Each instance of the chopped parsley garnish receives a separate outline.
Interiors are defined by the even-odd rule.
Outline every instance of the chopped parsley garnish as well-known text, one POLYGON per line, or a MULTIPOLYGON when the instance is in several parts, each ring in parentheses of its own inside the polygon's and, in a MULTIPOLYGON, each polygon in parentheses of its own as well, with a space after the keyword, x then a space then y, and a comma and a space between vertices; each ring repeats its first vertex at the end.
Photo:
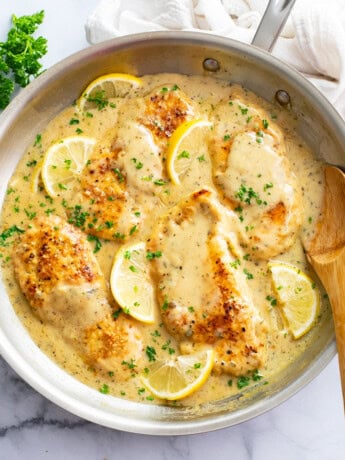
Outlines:
MULTIPOLYGON (((242 376, 238 377, 237 381, 237 385, 238 389, 241 389, 249 385, 250 385, 251 379, 255 382, 259 381, 264 378, 263 377, 260 373, 258 369, 255 369, 251 375, 242 376)), ((263 382, 266 384, 269 382, 263 382)), ((231 384, 230 387, 232 384, 231 382, 231 384)))
POLYGON ((122 311, 122 310, 120 307, 119 309, 112 313, 112 317, 115 319, 117 319, 121 313, 122 311))
POLYGON ((36 166, 37 164, 37 160, 32 160, 28 162, 27 161, 26 166, 31 167, 36 166))
POLYGON ((103 384, 101 388, 99 390, 100 393, 104 394, 108 394, 109 392, 109 386, 107 384, 103 384))
POLYGON ((131 161, 135 164, 135 168, 138 170, 142 169, 144 165, 144 164, 136 159, 137 158, 132 158, 131 161))
POLYGON ((267 129, 269 126, 269 122, 265 119, 263 119, 262 122, 264 129, 267 129))
POLYGON ((152 251, 147 251, 146 256, 147 259, 151 260, 155 258, 158 258, 162 256, 162 252, 160 251, 150 252, 152 251))
POLYGON ((118 232, 117 232, 112 236, 115 238, 119 239, 123 239, 125 238, 125 234, 118 232))
POLYGON ((224 134, 223 140, 226 141, 230 140, 231 136, 230 134, 226 134, 225 136, 224 134))
POLYGON ((188 151, 184 150, 177 156, 177 159, 188 158, 190 158, 190 155, 188 151))
POLYGON ((171 347, 170 346, 171 342, 170 338, 168 341, 167 339, 167 342, 163 344, 161 348, 163 348, 161 349, 165 351, 167 350, 170 355, 171 355, 175 353, 175 349, 171 347))
POLYGON ((154 337, 160 337, 161 335, 161 333, 156 329, 155 331, 151 333, 151 336, 154 337))
POLYGON ((70 169, 72 162, 72 160, 70 159, 65 159, 64 162, 65 165, 65 169, 70 169))
POLYGON ((0 235, 0 246, 4 247, 5 246, 8 244, 6 240, 11 237, 16 233, 24 233, 24 230, 15 225, 14 225, 9 228, 3 231, 0 235))
POLYGON ((243 214, 243 208, 241 206, 237 206, 234 210, 235 212, 239 214, 239 216, 238 216, 240 221, 243 222, 244 218, 242 212, 243 214))
POLYGON ((204 155, 200 155, 202 156, 197 157, 197 160, 200 162, 205 162, 206 160, 204 155))
POLYGON ((54 213, 56 210, 55 208, 49 208, 44 211, 47 216, 48 214, 48 216, 54 213))
POLYGON ((257 369, 253 372, 252 377, 253 381, 258 381, 262 379, 263 377, 260 373, 258 369, 257 369))
POLYGON ((79 119, 75 118, 71 118, 69 122, 69 125, 75 125, 80 123, 79 119))
POLYGON ((270 183, 266 183, 263 188, 264 191, 268 191, 267 190, 274 187, 273 183, 269 182, 270 183))
POLYGON ((148 176, 143 176, 141 179, 141 180, 149 182, 150 181, 152 181, 153 177, 154 176, 150 175, 148 176))
POLYGON ((249 385, 250 383, 250 377, 248 376, 239 376, 237 380, 237 385, 238 389, 241 389, 249 385))
POLYGON ((162 186, 167 184, 169 182, 162 180, 164 179, 158 179, 153 182, 155 185, 162 186))
POLYGON ((155 348, 151 346, 147 346, 145 350, 147 356, 149 361, 152 362, 152 361, 156 361, 156 352, 155 348))
POLYGON ((267 297, 266 295, 266 299, 269 303, 270 301, 271 306, 276 306, 277 304, 277 299, 274 297, 270 295, 268 295, 267 297))
POLYGON ((126 366, 130 369, 135 369, 133 368, 137 367, 134 360, 133 359, 132 357, 130 361, 127 361, 123 360, 121 364, 126 366))
POLYGON ((82 211, 82 206, 80 205, 75 205, 75 206, 68 220, 68 222, 74 225, 79 228, 83 228, 86 222, 87 217, 89 216, 89 212, 82 211))
POLYGON ((244 107, 243 107, 239 105, 240 106, 238 106, 242 114, 242 115, 246 115, 248 112, 248 108, 244 107))
POLYGON ((118 169, 120 168, 114 168, 113 171, 116 175, 118 179, 118 180, 120 183, 124 182, 124 177, 120 170, 118 169))
POLYGON ((263 141, 263 133, 262 131, 258 131, 257 133, 256 131, 256 142, 258 143, 262 143, 263 141))
POLYGON ((42 136, 41 134, 37 134, 35 139, 34 146, 34 147, 39 146, 41 146, 42 136))
POLYGON ((88 235, 87 238, 88 241, 91 242, 95 242, 94 253, 96 253, 102 248, 102 244, 100 240, 97 236, 93 235, 88 235))
POLYGON ((238 267, 241 263, 239 259, 237 259, 235 260, 230 263, 230 267, 237 269, 238 267))
POLYGON ((135 225, 130 229, 129 234, 129 235, 133 235, 134 232, 137 231, 137 225, 135 225))
POLYGON ((166 296, 163 303, 163 305, 161 307, 162 310, 167 310, 169 306, 169 303, 166 296))
POLYGON ((248 204, 252 204, 252 200, 255 199, 257 205, 263 204, 263 202, 260 198, 258 193, 253 190, 252 187, 247 188, 244 184, 241 184, 239 190, 235 193, 235 197, 244 202, 248 204))
POLYGON ((247 276, 245 277, 249 280, 254 278, 253 274, 252 274, 245 268, 243 271, 243 273, 247 276))
POLYGON ((138 272, 139 271, 135 266, 131 265, 130 264, 129 269, 133 272, 138 272))
POLYGON ((103 109, 109 105, 109 102, 107 98, 106 97, 105 92, 106 91, 102 90, 95 93, 95 94, 91 96, 92 95, 87 96, 86 99, 88 102, 95 103, 96 105, 98 110, 102 110, 103 109))
POLYGON ((36 216, 36 212, 32 212, 26 209, 24 209, 24 211, 26 215, 29 219, 30 220, 34 219, 36 216))

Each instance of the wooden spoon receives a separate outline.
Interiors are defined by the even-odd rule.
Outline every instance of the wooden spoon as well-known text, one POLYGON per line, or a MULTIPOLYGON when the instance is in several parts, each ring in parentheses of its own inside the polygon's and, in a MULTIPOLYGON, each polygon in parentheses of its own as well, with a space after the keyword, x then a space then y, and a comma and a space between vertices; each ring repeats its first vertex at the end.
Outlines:
POLYGON ((325 175, 325 187, 323 207, 323 214, 316 230, 316 233, 307 252, 307 257, 320 279, 328 294, 332 308, 341 378, 343 398, 345 403, 345 175, 339 168, 332 166, 326 166, 324 171, 325 175))

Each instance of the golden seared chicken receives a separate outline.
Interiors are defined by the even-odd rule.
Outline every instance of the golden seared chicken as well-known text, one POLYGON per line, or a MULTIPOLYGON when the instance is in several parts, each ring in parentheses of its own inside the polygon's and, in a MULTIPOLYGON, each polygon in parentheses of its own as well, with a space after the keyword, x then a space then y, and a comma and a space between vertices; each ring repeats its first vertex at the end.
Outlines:
POLYGON ((129 237, 133 228, 135 229, 140 221, 138 214, 138 207, 134 200, 128 192, 127 187, 127 179, 124 170, 119 167, 118 157, 120 149, 111 147, 110 143, 105 147, 103 143, 96 146, 93 154, 81 175, 81 192, 76 195, 74 202, 75 206, 69 208, 69 213, 70 221, 75 222, 79 222, 83 225, 78 225, 86 232, 105 239, 122 241, 129 237))
POLYGON ((74 201, 83 208, 84 220, 83 230, 104 239, 126 241, 150 213, 152 209, 160 205, 158 196, 163 190, 163 186, 168 182, 164 164, 168 139, 176 128, 185 121, 193 118, 194 111, 192 101, 173 84, 158 88, 144 97, 129 100, 119 108, 118 118, 114 127, 96 148, 81 176, 81 192, 74 201))
POLYGON ((32 227, 26 231, 16 245, 13 258, 15 275, 22 291, 36 315, 44 322, 55 326, 69 342, 80 351, 87 362, 102 369, 111 370, 121 365, 122 361, 129 358, 138 359, 142 353, 143 346, 139 332, 130 319, 123 319, 121 314, 116 321, 112 316, 112 309, 108 301, 104 280, 90 246, 83 233, 57 216, 36 218, 32 223, 32 227))
POLYGON ((242 224, 241 240, 253 257, 262 258, 269 258, 283 252, 293 244, 297 236, 301 223, 303 214, 301 193, 297 186, 296 179, 290 168, 285 149, 283 135, 279 128, 271 121, 266 120, 267 114, 254 106, 247 107, 243 99, 234 96, 233 100, 221 102, 214 110, 214 138, 210 145, 211 155, 213 159, 213 171, 215 184, 223 197, 238 216, 239 220, 242 224))
POLYGON ((238 266, 241 253, 237 246, 234 233, 238 222, 236 216, 219 204, 214 193, 207 189, 201 189, 173 208, 159 221, 149 243, 150 250, 161 252, 162 256, 154 260, 152 275, 157 287, 157 294, 164 324, 170 333, 180 342, 182 353, 206 347, 213 347, 216 354, 215 371, 237 375, 241 375, 262 365, 265 358, 265 328, 263 321, 253 303, 242 266, 238 266))
POLYGON ((196 117, 196 110, 192 101, 189 97, 174 84, 168 84, 154 90, 144 98, 145 110, 138 115, 139 122, 148 128, 152 133, 157 144, 165 148, 167 140, 171 137, 172 133, 183 123, 196 117))

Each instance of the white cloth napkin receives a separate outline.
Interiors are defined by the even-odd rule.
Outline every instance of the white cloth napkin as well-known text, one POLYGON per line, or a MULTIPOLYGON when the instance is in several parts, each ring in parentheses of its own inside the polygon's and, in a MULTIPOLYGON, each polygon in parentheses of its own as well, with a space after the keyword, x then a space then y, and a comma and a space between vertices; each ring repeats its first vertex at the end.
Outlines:
MULTIPOLYGON (((197 30, 228 37, 250 43, 269 0, 101 0, 93 13, 89 16, 85 25, 87 40, 93 44, 118 36, 149 31, 176 30, 197 30)), ((317 86, 345 118, 345 0, 297 0, 289 18, 273 50, 274 55, 293 66, 317 86)))

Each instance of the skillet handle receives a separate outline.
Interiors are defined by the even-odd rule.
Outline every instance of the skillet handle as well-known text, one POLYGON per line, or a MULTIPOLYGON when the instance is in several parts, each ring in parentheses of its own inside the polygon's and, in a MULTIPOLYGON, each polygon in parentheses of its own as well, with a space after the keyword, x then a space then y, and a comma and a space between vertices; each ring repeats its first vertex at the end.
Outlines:
POLYGON ((270 52, 272 49, 285 23, 296 0, 270 0, 251 44, 254 45, 270 52))

